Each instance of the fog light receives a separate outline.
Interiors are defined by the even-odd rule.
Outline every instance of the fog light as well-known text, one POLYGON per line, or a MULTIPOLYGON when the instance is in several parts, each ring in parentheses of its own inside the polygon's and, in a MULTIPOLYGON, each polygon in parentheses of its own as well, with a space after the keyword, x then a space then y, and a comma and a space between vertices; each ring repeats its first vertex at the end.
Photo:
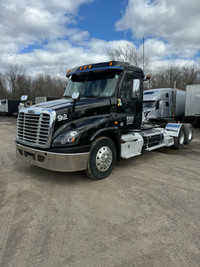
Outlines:
POLYGON ((23 151, 20 149, 18 149, 18 153, 22 156, 23 156, 23 151))
POLYGON ((45 158, 44 156, 39 155, 38 154, 37 159, 39 162, 44 162, 45 158))

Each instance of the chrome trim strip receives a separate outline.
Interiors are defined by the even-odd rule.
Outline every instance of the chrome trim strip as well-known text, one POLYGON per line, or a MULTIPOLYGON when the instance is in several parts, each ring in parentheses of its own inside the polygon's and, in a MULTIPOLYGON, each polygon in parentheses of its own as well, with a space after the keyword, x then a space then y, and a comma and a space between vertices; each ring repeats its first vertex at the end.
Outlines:
POLYGON ((42 168, 54 171, 67 172, 79 171, 88 169, 87 168, 88 160, 89 156, 89 152, 85 153, 70 154, 58 153, 54 153, 35 149, 23 146, 24 145, 16 144, 16 152, 17 158, 27 161, 32 164, 42 168), (35 159, 36 160, 27 157, 24 155, 28 153, 32 154, 35 159), (44 161, 43 162, 39 162, 38 160, 38 156, 42 156, 44 157, 44 161))

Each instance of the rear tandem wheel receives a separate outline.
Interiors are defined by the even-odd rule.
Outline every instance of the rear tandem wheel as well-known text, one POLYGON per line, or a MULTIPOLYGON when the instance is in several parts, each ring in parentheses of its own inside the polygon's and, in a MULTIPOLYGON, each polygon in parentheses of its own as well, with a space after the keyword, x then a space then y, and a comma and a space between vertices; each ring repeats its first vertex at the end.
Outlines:
POLYGON ((184 138, 184 144, 189 144, 191 141, 193 137, 193 129, 191 124, 184 124, 184 135, 185 133, 184 138))
POLYGON ((183 146, 185 139, 185 135, 184 126, 182 125, 180 129, 178 137, 174 137, 174 147, 178 149, 179 149, 183 146))

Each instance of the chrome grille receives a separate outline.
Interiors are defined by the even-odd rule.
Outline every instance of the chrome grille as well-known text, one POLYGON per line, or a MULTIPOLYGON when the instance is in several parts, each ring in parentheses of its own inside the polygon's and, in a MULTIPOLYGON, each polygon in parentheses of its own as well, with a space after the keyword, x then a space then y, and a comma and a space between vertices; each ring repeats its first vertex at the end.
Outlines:
POLYGON ((33 114, 24 112, 20 112, 18 116, 17 131, 17 138, 19 142, 25 143, 31 145, 35 145, 43 147, 46 147, 48 141, 50 128, 50 114, 43 113, 37 114, 33 114))

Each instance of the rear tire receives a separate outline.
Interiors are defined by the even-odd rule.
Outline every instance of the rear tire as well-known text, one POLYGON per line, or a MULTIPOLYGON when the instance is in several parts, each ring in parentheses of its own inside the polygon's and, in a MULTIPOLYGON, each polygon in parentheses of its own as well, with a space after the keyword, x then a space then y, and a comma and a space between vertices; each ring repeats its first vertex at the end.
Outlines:
POLYGON ((185 138, 184 126, 182 125, 180 130, 179 133, 178 137, 174 137, 174 147, 178 149, 179 149, 183 146, 185 138))
POLYGON ((191 124, 185 124, 184 127, 184 135, 185 141, 184 139, 184 144, 189 144, 191 141, 193 137, 193 129, 191 124))
POLYGON ((110 175, 114 167, 116 160, 116 148, 114 143, 110 138, 104 137, 100 137, 94 142, 90 151, 87 170, 86 169, 85 173, 88 177, 93 179, 96 180, 100 180, 105 178, 110 175))

